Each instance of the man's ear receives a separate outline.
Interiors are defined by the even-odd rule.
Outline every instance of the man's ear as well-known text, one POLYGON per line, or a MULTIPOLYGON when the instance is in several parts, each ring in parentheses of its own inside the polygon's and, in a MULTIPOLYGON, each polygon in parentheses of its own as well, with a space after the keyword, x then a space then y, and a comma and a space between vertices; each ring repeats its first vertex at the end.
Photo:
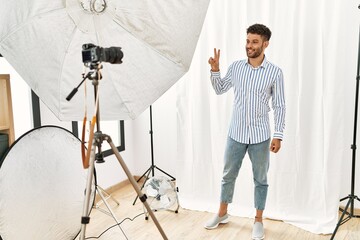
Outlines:
POLYGON ((269 42, 269 41, 265 41, 264 44, 265 49, 267 46, 268 48, 269 42))

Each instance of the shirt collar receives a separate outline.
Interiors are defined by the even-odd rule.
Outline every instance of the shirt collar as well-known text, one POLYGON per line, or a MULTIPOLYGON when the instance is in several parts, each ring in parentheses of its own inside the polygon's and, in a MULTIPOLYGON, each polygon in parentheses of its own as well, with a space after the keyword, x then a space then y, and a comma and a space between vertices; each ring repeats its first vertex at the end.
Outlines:
POLYGON ((249 61, 248 59, 246 63, 250 66, 250 67, 255 69, 262 68, 266 68, 266 67, 268 63, 266 56, 264 54, 264 58, 263 61, 259 67, 255 68, 249 63, 249 61))

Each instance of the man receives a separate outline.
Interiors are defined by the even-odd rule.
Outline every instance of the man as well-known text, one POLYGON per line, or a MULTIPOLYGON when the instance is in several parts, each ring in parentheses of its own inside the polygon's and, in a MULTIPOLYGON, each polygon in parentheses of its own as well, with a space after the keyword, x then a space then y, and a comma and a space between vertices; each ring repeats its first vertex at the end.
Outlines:
POLYGON ((252 165, 255 189, 254 190, 254 202, 256 213, 252 234, 253 239, 264 239, 264 230, 262 222, 262 218, 265 207, 268 186, 267 181, 267 173, 269 166, 269 159, 270 151, 277 153, 281 146, 285 124, 285 107, 283 74, 281 69, 268 61, 265 56, 264 51, 268 46, 271 35, 271 31, 265 26, 261 24, 254 24, 247 29, 246 53, 248 58, 245 60, 236 61, 231 64, 224 78, 221 78, 219 64, 220 54, 220 50, 214 49, 214 56, 207 60, 211 67, 211 82, 214 89, 217 94, 222 94, 228 91, 232 87, 234 91, 234 98, 233 111, 228 136, 224 159, 224 164, 219 211, 213 218, 205 224, 205 228, 210 229, 214 229, 221 223, 228 223, 227 207, 232 201, 236 179, 244 157, 247 151, 248 152, 252 165), (272 106, 274 113, 274 119, 275 127, 273 137, 270 143, 270 128, 268 112, 270 111, 269 103, 270 97, 272 101, 272 106))

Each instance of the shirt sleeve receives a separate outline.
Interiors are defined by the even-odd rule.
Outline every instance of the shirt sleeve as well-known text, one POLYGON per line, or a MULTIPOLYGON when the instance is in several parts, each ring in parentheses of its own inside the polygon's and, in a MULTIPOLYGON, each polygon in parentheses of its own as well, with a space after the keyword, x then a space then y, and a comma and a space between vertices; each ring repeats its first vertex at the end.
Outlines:
POLYGON ((274 138, 282 140, 283 138, 283 134, 285 127, 285 118, 286 108, 285 103, 284 84, 284 80, 282 71, 280 70, 272 89, 272 107, 274 111, 274 116, 275 130, 273 135, 273 139, 274 138))
POLYGON ((232 65, 230 65, 226 74, 224 78, 221 78, 221 74, 219 70, 219 72, 214 72, 210 71, 211 74, 210 79, 213 87, 217 95, 223 94, 224 93, 228 91, 232 86, 232 65))

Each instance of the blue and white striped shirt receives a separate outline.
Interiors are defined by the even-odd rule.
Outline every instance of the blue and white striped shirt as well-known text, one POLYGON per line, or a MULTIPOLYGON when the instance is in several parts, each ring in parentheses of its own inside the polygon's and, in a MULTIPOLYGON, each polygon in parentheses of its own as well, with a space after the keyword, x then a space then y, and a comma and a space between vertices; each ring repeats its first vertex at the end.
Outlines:
POLYGON ((229 137, 241 143, 248 144, 253 144, 262 142, 270 138, 271 133, 269 121, 269 116, 268 112, 270 111, 269 102, 270 96, 272 99, 272 107, 274 111, 274 116, 275 130, 272 138, 283 139, 283 132, 285 125, 285 110, 284 83, 282 70, 278 67, 268 61, 264 58, 263 62, 259 67, 255 68, 250 65, 247 60, 234 61, 229 67, 225 77, 221 78, 220 72, 211 72, 211 81, 216 94, 223 94, 233 87, 234 91, 234 101, 232 117, 229 132, 229 137))

